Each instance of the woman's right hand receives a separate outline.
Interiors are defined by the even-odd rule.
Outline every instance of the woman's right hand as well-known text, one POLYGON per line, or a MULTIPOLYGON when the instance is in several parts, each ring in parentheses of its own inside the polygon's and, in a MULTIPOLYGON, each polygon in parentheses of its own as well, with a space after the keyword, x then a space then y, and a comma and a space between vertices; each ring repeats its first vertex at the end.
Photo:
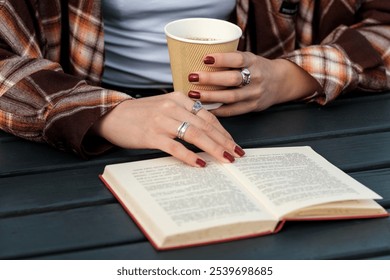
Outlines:
POLYGON ((204 167, 206 163, 200 156, 187 148, 181 143, 175 140, 178 135, 178 129, 184 121, 190 124, 181 140, 183 140, 196 146, 214 157, 221 162, 233 162, 236 157, 241 157, 246 153, 236 144, 230 135, 222 126, 216 117, 205 109, 201 109, 197 114, 190 112, 195 102, 183 94, 178 92, 174 92, 168 94, 124 101, 118 105, 112 110, 102 117, 93 127, 93 131, 113 144, 123 148, 134 149, 159 149, 170 154, 182 161, 192 166, 204 167))
POLYGON ((231 53, 216 53, 205 56, 204 63, 211 67, 226 69, 221 71, 212 71, 194 72, 189 75, 189 80, 195 84, 199 85, 216 86, 223 86, 225 89, 213 91, 191 91, 187 94, 192 98, 197 99, 206 103, 223 103, 223 105, 211 112, 217 116, 222 117, 244 114, 250 112, 264 110, 276 104, 305 99, 322 90, 317 80, 302 68, 287 59, 270 59, 247 52, 236 51, 231 53), (243 80, 242 69, 249 71, 250 78, 248 84, 242 84, 243 80))

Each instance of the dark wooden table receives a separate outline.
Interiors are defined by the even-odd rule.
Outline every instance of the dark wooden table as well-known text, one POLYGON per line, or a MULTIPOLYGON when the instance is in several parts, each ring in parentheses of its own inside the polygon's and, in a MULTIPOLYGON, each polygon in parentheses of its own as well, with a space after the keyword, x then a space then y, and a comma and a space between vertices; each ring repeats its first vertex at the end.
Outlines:
MULTIPOLYGON (((98 178, 106 164, 163 156, 162 152, 150 150, 116 150, 97 158, 86 161, 54 149, 46 145, 28 142, 0 131, 0 259, 291 259, 390 259, 390 218, 360 220, 288 223, 279 234, 207 246, 161 252, 156 251, 98 178)), ((334 164, 384 197, 379 203, 389 210, 390 205, 390 93, 342 98, 324 108, 313 104, 291 104, 274 107, 264 112, 223 119, 222 122, 242 147, 256 147, 309 145, 334 164)))

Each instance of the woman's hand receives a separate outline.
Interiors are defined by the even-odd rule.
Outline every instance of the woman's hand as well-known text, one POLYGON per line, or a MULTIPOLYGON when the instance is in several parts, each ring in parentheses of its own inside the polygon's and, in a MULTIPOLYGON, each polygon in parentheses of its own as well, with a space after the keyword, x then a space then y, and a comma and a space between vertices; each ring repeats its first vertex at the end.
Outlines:
POLYGON ((94 132, 101 136, 113 144, 123 148, 136 149, 146 148, 149 149, 159 149, 168 153, 188 164, 192 166, 204 167, 207 163, 195 153, 174 139, 178 136, 178 129, 185 121, 190 124, 186 130, 183 130, 182 140, 192 144, 207 152, 222 162, 233 162, 236 157, 240 157, 244 155, 244 151, 235 143, 229 133, 224 129, 215 116, 206 110, 202 109, 196 113, 191 112, 195 102, 183 94, 176 92, 157 96, 124 101, 100 119, 93 127, 94 132))
POLYGON ((228 116, 241 114, 253 111, 261 111, 275 104, 301 99, 309 96, 315 93, 320 87, 316 80, 305 71, 290 61, 283 59, 270 60, 260 56, 257 56, 249 52, 236 52, 232 53, 219 53, 211 54, 204 58, 204 63, 211 67, 221 67, 229 70, 210 72, 197 72, 189 74, 189 81, 196 84, 226 86, 228 89, 216 91, 190 91, 188 94, 191 98, 200 100, 203 102, 221 102, 225 104, 218 109, 211 111, 218 116, 228 116), (251 80, 249 84, 245 86, 241 86, 243 79, 240 71, 246 67, 250 72, 251 80))

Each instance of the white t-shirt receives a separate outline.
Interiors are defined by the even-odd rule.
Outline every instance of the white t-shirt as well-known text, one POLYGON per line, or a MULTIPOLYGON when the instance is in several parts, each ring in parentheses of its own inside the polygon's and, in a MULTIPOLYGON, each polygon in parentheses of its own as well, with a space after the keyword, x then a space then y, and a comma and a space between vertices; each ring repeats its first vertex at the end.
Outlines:
POLYGON ((236 0, 198 0, 194 1, 172 0, 102 0, 102 4, 105 38, 105 69, 102 82, 118 86, 139 88, 162 87, 171 87, 172 80, 169 62, 169 58, 164 31, 164 26, 170 21, 188 17, 205 17, 223 19, 227 20, 235 8, 236 0))

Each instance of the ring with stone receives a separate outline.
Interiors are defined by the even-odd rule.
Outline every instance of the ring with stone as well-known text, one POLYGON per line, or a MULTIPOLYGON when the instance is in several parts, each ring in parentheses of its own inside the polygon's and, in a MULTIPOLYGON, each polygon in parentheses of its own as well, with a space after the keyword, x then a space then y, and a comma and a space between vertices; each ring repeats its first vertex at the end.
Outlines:
POLYGON ((195 101, 191 110, 191 113, 195 115, 203 108, 202 103, 198 100, 196 101, 195 101))
POLYGON ((240 73, 241 73, 242 78, 242 82, 241 82, 240 86, 245 86, 249 84, 250 84, 251 80, 251 74, 249 70, 250 69, 244 68, 243 68, 240 73))

